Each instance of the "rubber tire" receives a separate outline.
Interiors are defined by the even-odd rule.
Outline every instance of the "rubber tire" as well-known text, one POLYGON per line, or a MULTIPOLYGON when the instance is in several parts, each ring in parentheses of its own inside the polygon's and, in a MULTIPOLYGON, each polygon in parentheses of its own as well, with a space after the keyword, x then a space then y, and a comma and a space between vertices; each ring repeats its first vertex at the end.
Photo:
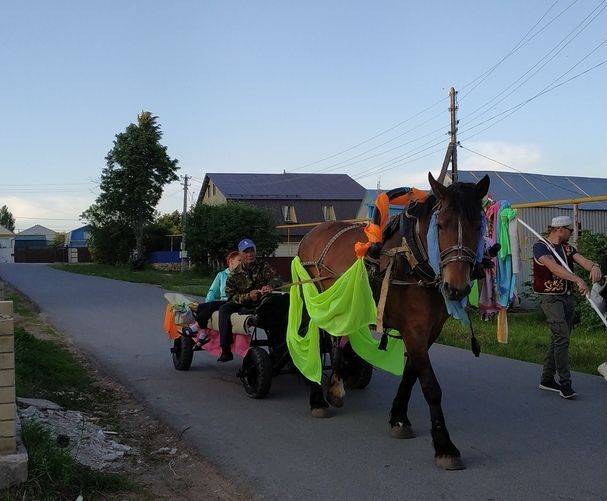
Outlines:
POLYGON ((356 389, 362 389, 366 388, 372 379, 373 369, 372 365, 367 362, 355 353, 350 344, 351 343, 347 343, 342 350, 343 362, 343 375, 345 383, 349 388, 356 389))
POLYGON ((256 346, 249 349, 243 360, 242 369, 242 374, 241 379, 245 390, 248 396, 255 399, 260 399, 265 397, 268 393, 270 389, 272 380, 272 363, 269 354, 260 347, 256 346))
POLYGON ((173 363, 176 370, 183 371, 187 371, 191 367, 193 356, 193 350, 194 342, 191 337, 182 335, 174 341, 174 351, 172 354, 173 363))

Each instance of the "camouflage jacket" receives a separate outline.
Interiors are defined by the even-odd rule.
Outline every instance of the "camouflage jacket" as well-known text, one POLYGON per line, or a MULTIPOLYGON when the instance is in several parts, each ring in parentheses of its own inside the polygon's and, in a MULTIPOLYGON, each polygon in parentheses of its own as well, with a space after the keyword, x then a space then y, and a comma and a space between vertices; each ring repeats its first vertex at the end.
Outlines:
POLYGON ((263 261, 256 260, 249 268, 245 268, 242 263, 232 271, 228 277, 225 289, 228 301, 243 305, 252 303, 249 294, 251 290, 261 289, 264 285, 269 285, 276 287, 282 284, 282 280, 276 271, 270 265, 263 261))

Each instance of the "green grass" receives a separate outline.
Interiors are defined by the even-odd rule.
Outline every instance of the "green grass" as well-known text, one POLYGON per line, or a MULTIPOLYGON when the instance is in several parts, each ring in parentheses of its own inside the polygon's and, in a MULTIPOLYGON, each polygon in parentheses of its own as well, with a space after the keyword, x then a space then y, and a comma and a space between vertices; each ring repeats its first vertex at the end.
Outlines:
POLYGON ((56 342, 36 338, 18 326, 15 330, 15 346, 16 392, 17 396, 23 397, 44 398, 55 402, 64 407, 76 410, 87 410, 91 408, 95 398, 100 396, 87 371, 78 361, 73 354, 56 342))
MULTIPOLYGON (((475 334, 481 344, 482 352, 514 359, 543 364, 544 355, 550 339, 550 333, 547 323, 539 311, 531 312, 513 312, 508 314, 508 327, 509 335, 507 344, 498 343, 496 335, 496 320, 488 322, 481 321, 476 312, 471 315, 475 334)), ((574 327, 570 342, 569 352, 571 369, 595 375, 597 366, 604 362, 607 351, 607 333, 604 328, 589 332, 583 329, 574 327)), ((449 318, 439 338, 439 343, 453 346, 470 349, 470 332, 457 321, 449 318)))
POLYGON ((29 455, 27 482, 6 490, 0 497, 7 500, 23 499, 44 501, 75 500, 80 493, 85 499, 107 499, 107 494, 129 491, 136 487, 125 476, 95 471, 81 465, 74 460, 65 449, 58 447, 44 428, 37 423, 25 421, 22 426, 22 436, 29 455))
POLYGON ((53 264, 52 268, 70 272, 138 283, 156 284, 165 289, 195 295, 205 295, 209 287, 212 282, 213 278, 195 271, 184 271, 184 272, 149 269, 138 271, 132 270, 130 266, 116 266, 96 264, 53 264))

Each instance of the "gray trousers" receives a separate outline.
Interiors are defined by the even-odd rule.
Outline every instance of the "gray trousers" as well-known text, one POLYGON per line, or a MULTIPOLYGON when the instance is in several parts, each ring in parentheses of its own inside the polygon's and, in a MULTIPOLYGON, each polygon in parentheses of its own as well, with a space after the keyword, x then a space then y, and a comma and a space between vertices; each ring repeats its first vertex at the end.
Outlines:
POLYGON ((554 380, 554 375, 558 373, 560 385, 571 385, 571 376, 569 368, 569 342, 574 318, 575 300, 573 295, 542 295, 540 298, 540 305, 547 319, 549 327, 551 331, 551 340, 545 355, 541 380, 542 382, 546 382, 554 380))

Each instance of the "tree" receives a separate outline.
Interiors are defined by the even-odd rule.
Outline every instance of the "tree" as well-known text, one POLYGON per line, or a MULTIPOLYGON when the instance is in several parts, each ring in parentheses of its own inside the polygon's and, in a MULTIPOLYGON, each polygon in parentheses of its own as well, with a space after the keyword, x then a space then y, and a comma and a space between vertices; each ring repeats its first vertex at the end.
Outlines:
POLYGON ((10 231, 13 232, 15 228, 15 220, 12 214, 6 205, 3 205, 0 209, 0 224, 10 231))
MULTIPOLYGON (((154 222, 146 226, 144 234, 144 251, 166 251, 171 250, 171 240, 167 235, 180 235, 182 231, 181 228, 181 214, 177 211, 173 211, 175 212, 159 215, 155 218, 154 222)), ((181 238, 177 237, 173 242, 175 249, 179 249, 181 238)))
POLYGON ((187 226, 188 252, 193 262, 200 264, 212 263, 215 267, 223 265, 226 254, 236 249, 238 242, 244 237, 249 237, 255 241, 258 254, 262 256, 270 255, 277 248, 279 240, 272 215, 269 210, 257 208, 244 203, 236 202, 230 202, 220 205, 213 205, 199 204, 193 208, 188 216, 187 226))
POLYGON ((168 156, 166 146, 160 144, 162 133, 156 117, 144 110, 138 117, 138 124, 130 124, 123 133, 117 134, 113 147, 106 157, 107 166, 102 170, 100 188, 101 192, 92 206, 81 216, 92 225, 92 238, 97 241, 97 245, 102 245, 99 239, 95 239, 95 231, 104 234, 120 234, 126 226, 133 236, 138 259, 143 258, 143 247, 144 227, 153 220, 156 207, 161 197, 165 185, 179 178, 176 174, 178 161, 168 156), (115 225, 117 232, 106 228, 107 225, 115 225))

